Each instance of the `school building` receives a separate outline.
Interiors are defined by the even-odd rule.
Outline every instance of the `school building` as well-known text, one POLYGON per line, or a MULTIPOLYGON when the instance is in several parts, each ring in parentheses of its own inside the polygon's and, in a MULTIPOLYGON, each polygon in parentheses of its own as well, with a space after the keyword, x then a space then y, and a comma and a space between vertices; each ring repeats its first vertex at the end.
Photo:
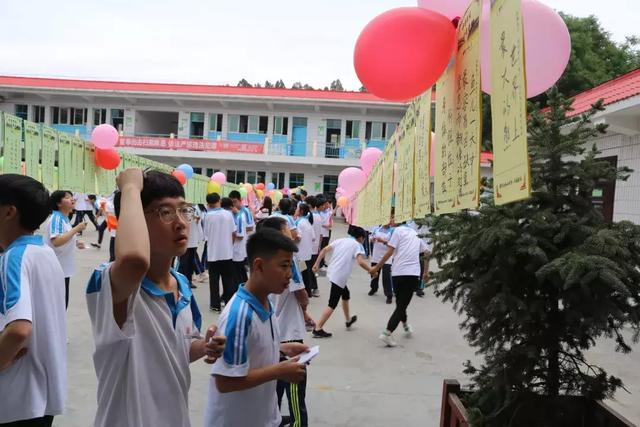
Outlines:
POLYGON ((602 152, 600 156, 618 167, 626 166, 634 170, 627 181, 616 181, 600 186, 593 191, 592 199, 594 204, 601 209, 606 219, 615 221, 628 220, 640 225, 640 69, 636 70, 581 93, 575 96, 572 115, 576 115, 588 110, 592 104, 600 99, 604 100, 605 110, 597 113, 593 119, 594 124, 602 123, 608 125, 607 133, 595 139, 585 148, 589 148, 594 141, 598 149, 602 152))

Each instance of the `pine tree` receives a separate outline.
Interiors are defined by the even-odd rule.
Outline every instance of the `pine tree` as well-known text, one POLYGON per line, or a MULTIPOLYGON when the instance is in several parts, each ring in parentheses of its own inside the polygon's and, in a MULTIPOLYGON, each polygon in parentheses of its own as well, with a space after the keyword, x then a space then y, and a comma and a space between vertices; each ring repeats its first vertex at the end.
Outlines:
POLYGON ((270 81, 266 80, 264 84, 264 87, 267 88, 273 88, 274 86, 270 81))
POLYGON ((303 86, 301 82, 295 82, 291 87, 291 89, 298 90, 303 88, 303 86))
POLYGON ((286 87, 285 84, 281 78, 280 80, 278 80, 275 84, 275 88, 284 88, 286 87))
POLYGON ((244 78, 240 80, 237 85, 239 87, 252 87, 252 85, 244 78))
POLYGON ((330 86, 330 90, 335 91, 344 91, 344 89, 340 80, 338 79, 334 81, 333 81, 330 86))
POLYGON ((477 211, 437 217, 433 226, 436 259, 441 269, 431 276, 438 297, 454 303, 454 308, 464 317, 461 326, 466 338, 483 358, 480 368, 467 361, 465 372, 472 377, 474 393, 466 400, 474 426, 524 425, 513 419, 527 419, 527 426, 562 426, 562 421, 546 419, 559 417, 558 396, 576 394, 595 399, 610 397, 623 385, 621 379, 609 375, 600 367, 589 363, 584 353, 601 337, 615 338, 618 352, 632 351, 622 329, 632 327, 632 341, 637 342, 640 334, 640 226, 626 221, 609 224, 589 200, 595 186, 617 179, 626 179, 632 171, 627 168, 616 168, 599 158, 595 145, 588 150, 589 140, 605 132, 606 126, 592 124, 590 119, 603 108, 601 101, 576 119, 567 117, 572 102, 553 90, 549 92, 548 110, 532 107, 528 125, 533 193, 531 199, 497 207, 490 200, 477 211), (546 406, 540 404, 539 395, 547 396, 546 406))

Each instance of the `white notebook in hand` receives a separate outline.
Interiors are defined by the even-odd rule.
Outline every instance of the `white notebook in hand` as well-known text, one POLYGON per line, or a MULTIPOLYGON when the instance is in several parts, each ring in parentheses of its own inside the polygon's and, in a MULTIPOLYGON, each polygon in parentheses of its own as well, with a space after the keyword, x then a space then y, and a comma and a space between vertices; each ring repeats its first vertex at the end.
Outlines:
POLYGON ((304 353, 301 354, 298 363, 303 364, 308 364, 313 358, 319 354, 319 346, 315 346, 310 348, 308 352, 304 353))

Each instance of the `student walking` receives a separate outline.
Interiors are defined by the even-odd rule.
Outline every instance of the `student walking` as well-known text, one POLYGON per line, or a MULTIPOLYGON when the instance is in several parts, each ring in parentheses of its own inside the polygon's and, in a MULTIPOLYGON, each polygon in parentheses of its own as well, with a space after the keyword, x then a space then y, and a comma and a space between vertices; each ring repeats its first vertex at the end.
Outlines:
MULTIPOLYGON (((375 227, 371 235, 371 239, 373 242, 373 247, 371 263, 372 267, 375 267, 380 261, 387 251, 387 244, 392 234, 394 229, 393 219, 390 224, 375 227)), ((387 304, 391 304, 393 297, 393 288, 391 274, 392 258, 389 258, 383 266, 381 270, 383 289, 387 304)), ((371 279, 369 296, 375 295, 379 288, 380 274, 371 279)))

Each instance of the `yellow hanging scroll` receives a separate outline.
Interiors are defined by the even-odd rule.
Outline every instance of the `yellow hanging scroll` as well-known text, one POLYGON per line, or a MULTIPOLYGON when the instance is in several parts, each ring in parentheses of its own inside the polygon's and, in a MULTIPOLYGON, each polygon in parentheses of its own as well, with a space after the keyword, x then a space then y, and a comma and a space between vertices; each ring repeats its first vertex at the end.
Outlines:
POLYGON ((531 193, 530 167, 527 143, 526 87, 523 30, 520 0, 495 0, 491 7, 491 31, 492 93, 491 99, 494 159, 493 171, 495 204, 500 205, 530 197, 531 193))
POLYGON ((414 191, 415 195, 414 214, 414 218, 422 218, 431 213, 431 193, 430 170, 431 119, 432 101, 432 89, 430 88, 415 101, 416 126, 415 149, 415 187, 414 191))

